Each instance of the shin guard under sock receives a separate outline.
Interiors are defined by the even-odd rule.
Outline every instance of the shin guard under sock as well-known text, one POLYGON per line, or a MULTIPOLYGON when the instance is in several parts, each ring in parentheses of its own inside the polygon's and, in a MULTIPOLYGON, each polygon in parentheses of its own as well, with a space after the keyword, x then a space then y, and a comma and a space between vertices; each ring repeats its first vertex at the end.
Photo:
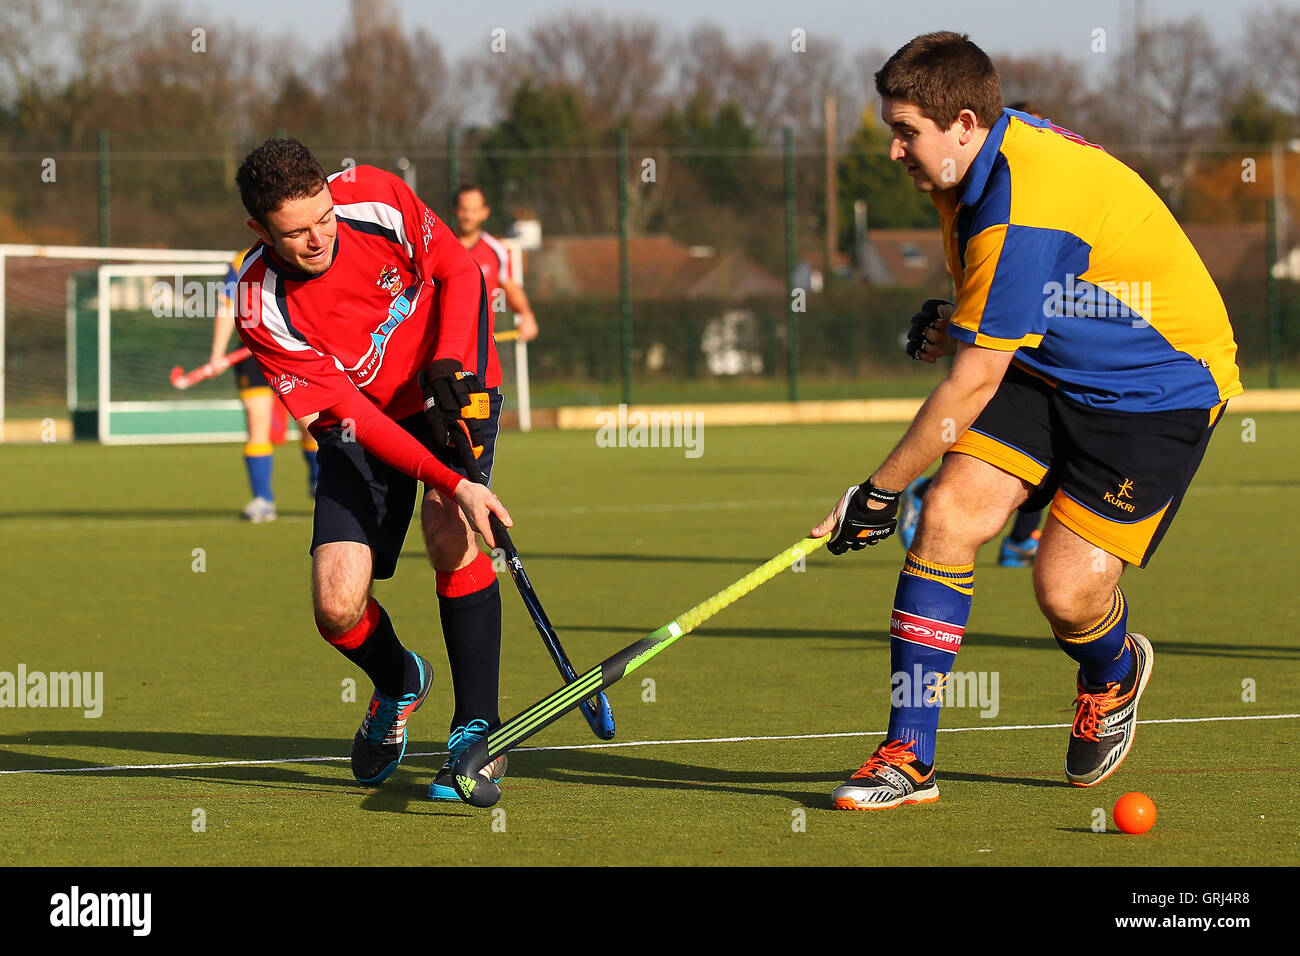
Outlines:
POLYGON ((452 728, 465 725, 475 718, 484 719, 492 728, 499 724, 498 697, 501 638, 501 606, 500 591, 491 559, 482 552, 465 568, 450 572, 437 571, 437 587, 440 616, 448 655, 455 700, 452 728))
POLYGON ((1114 591, 1110 608, 1103 617, 1089 627, 1077 632, 1064 632, 1052 629, 1058 644, 1079 666, 1083 682, 1094 687, 1122 680, 1131 668, 1132 656, 1125 641, 1127 620, 1127 602, 1118 585, 1114 591))
POLYGON ((887 739, 909 741, 919 762, 933 766, 936 737, 945 684, 962 639, 971 608, 974 565, 948 566, 922 560, 909 551, 898 580, 891 623, 891 714, 887 739))

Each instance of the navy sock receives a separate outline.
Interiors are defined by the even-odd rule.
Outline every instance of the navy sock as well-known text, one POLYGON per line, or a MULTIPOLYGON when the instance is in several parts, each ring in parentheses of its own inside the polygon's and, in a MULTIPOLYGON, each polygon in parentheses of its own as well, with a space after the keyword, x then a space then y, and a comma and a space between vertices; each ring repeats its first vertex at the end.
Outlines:
MULTIPOLYGON (((483 719, 493 728, 500 723, 498 704, 501 633, 501 602, 499 585, 493 578, 488 586, 472 592, 455 596, 438 594, 440 617, 448 655, 455 702, 451 728, 465 725, 475 718, 483 719)), ((491 560, 480 554, 490 570, 491 560)))
POLYGON ((1042 513, 1041 510, 1027 513, 1018 511, 1009 535, 1014 541, 1022 543, 1028 540, 1038 528, 1042 513))
POLYGON ((974 565, 948 566, 922 560, 910 551, 898 579, 891 622, 891 713, 887 739, 908 742, 920 763, 933 765, 937 731, 945 684, 963 636, 972 603, 974 565))
POLYGON ((1126 643, 1127 603, 1118 585, 1114 591, 1111 608, 1094 625, 1077 632, 1062 632, 1052 629, 1058 644, 1079 666, 1084 683, 1095 687, 1121 680, 1126 676, 1131 666, 1132 656, 1126 643))

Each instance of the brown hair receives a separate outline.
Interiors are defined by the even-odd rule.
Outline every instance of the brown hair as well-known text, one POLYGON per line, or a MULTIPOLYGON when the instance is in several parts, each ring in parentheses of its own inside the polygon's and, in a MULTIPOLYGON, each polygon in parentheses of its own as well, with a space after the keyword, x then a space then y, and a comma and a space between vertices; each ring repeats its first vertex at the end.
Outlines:
POLYGON ((242 202, 249 215, 264 226, 268 225, 265 216, 275 211, 286 201, 314 196, 326 185, 326 175, 323 168, 308 148, 296 139, 273 139, 266 141, 247 155, 237 172, 235 181, 239 188, 242 202))
POLYGON ((463 193, 478 191, 483 198, 485 206, 488 204, 485 189, 477 182, 463 183, 456 189, 453 197, 454 203, 457 206, 463 193))
POLYGON ((982 127, 991 128, 1002 114, 1002 100, 999 76, 989 57, 964 34, 943 31, 918 36, 894 53, 875 76, 876 91, 883 97, 907 101, 918 105, 923 113, 942 129, 952 127, 962 109, 971 109, 982 127))

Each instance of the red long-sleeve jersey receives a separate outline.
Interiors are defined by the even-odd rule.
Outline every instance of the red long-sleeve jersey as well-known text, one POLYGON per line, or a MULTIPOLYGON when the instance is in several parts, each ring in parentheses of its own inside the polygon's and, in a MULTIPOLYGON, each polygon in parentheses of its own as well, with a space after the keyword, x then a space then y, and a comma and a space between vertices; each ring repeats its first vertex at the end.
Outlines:
POLYGON ((491 388, 500 384, 501 377, 480 270, 452 233, 400 179, 374 167, 360 166, 328 177, 338 226, 333 261, 323 274, 308 275, 281 264, 267 245, 258 242, 245 257, 238 277, 239 334, 290 411, 298 418, 319 411, 313 432, 351 419, 357 440, 364 448, 406 473, 451 494, 461 479, 395 422, 422 410, 423 399, 415 376, 433 359, 453 358, 491 388))

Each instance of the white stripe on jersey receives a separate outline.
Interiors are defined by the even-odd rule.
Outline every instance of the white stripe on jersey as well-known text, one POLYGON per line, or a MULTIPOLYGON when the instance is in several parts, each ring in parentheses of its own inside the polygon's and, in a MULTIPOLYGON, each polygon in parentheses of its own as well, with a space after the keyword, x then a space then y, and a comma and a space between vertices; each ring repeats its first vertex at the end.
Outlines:
POLYGON ((498 239, 485 232, 481 232, 480 237, 495 253, 499 261, 498 282, 512 280, 508 250, 498 239))
MULTIPOLYGON (((331 359, 340 371, 345 371, 342 365, 336 357, 321 352, 293 335, 289 329, 287 319, 280 311, 274 292, 275 285, 280 278, 273 266, 272 260, 267 257, 265 276, 260 285, 261 315, 261 322, 278 345, 287 351, 296 352, 312 352, 323 357, 331 359)), ((264 247, 259 247, 256 253, 246 259, 240 272, 240 279, 253 262, 262 256, 264 247)))
POLYGON ((414 261, 414 249, 407 237, 402 214, 398 208, 387 204, 372 201, 344 204, 335 204, 334 208, 337 217, 377 224, 393 231, 397 236, 408 258, 414 261))

